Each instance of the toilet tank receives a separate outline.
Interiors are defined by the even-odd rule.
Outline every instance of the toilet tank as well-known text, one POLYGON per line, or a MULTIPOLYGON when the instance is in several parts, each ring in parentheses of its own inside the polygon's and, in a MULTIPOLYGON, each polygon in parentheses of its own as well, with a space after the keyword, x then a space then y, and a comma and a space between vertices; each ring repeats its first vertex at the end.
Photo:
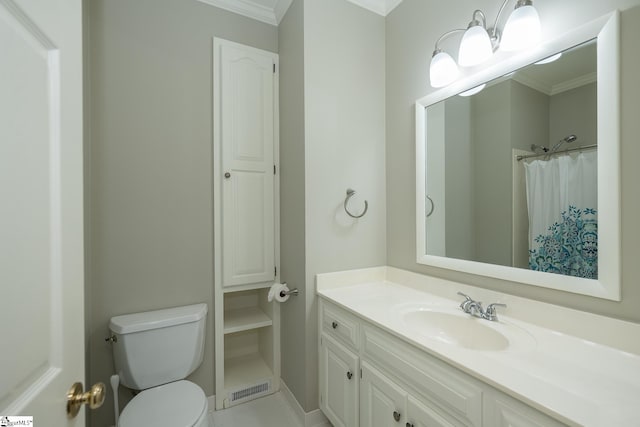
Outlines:
POLYGON ((207 304, 192 305, 159 310, 118 316, 111 318, 109 327, 114 337, 112 344, 115 368, 122 384, 132 389, 141 390, 185 378, 197 368, 203 360, 205 327, 207 304))

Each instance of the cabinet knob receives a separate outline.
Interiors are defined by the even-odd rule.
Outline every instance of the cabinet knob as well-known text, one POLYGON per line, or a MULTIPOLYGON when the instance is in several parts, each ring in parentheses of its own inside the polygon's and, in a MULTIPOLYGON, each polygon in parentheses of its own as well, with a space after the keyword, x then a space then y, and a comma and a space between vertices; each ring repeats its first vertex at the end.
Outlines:
POLYGON ((228 179, 229 178, 231 177, 231 174, 228 172, 227 171, 224 175, 224 177, 228 179))
POLYGON ((347 378, 350 380, 353 376, 352 372, 348 371, 347 374, 347 378))
POLYGON ((338 323, 334 321, 332 323, 332 328, 335 329, 338 327, 338 323))
POLYGON ((398 411, 394 411, 393 413, 393 417, 396 422, 399 422, 401 417, 401 415, 398 411))

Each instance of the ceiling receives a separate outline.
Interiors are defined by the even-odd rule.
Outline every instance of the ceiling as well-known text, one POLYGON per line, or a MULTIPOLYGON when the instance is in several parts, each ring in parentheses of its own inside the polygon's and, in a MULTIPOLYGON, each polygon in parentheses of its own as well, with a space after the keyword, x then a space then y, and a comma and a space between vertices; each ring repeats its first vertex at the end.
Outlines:
POLYGON ((597 46, 595 39, 572 48, 564 52, 561 58, 544 66, 533 65, 517 71, 513 77, 517 81, 550 96, 588 84, 597 81, 597 46))
MULTIPOLYGON (((280 22, 291 4, 293 0, 197 0, 203 3, 218 7, 265 23, 277 26, 280 22)), ((383 16, 385 16, 395 8, 403 0, 345 0, 383 16)))

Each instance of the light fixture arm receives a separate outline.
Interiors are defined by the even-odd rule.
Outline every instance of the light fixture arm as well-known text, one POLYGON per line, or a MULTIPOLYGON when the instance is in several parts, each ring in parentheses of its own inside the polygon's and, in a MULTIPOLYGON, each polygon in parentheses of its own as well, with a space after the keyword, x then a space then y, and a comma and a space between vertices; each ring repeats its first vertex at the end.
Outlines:
POLYGON ((440 51, 439 46, 440 42, 452 35, 459 32, 464 32, 467 30, 465 29, 455 29, 444 33, 438 38, 435 44, 434 53, 434 54, 440 51))
POLYGON ((499 20, 505 8, 509 1, 510 0, 504 0, 501 6, 497 15, 493 26, 491 30, 492 34, 491 35, 492 38, 498 38, 498 29, 497 31, 499 20))
POLYGON ((487 29, 486 24, 486 17, 483 11, 479 9, 478 9, 473 12, 472 16, 472 20, 470 24, 469 23, 469 27, 476 25, 480 25, 480 20, 476 19, 476 15, 480 16, 482 20, 482 25, 485 29, 486 30, 487 29))

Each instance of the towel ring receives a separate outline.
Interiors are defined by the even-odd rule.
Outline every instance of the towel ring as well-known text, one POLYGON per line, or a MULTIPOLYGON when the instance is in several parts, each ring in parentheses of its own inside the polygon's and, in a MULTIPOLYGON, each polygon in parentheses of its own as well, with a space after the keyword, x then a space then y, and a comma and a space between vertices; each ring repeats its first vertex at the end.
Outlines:
POLYGON ((431 216, 433 213, 435 209, 435 205, 433 201, 430 197, 431 196, 425 195, 426 199, 430 202, 431 206, 431 208, 427 214, 426 212, 426 216, 427 218, 431 216))
POLYGON ((365 199, 364 204, 364 211, 359 215, 355 215, 350 212, 347 207, 349 199, 356 193, 355 190, 351 189, 347 189, 346 193, 346 197, 344 203, 344 209, 347 214, 351 217, 357 219, 363 217, 366 213, 368 209, 368 203, 365 199))

